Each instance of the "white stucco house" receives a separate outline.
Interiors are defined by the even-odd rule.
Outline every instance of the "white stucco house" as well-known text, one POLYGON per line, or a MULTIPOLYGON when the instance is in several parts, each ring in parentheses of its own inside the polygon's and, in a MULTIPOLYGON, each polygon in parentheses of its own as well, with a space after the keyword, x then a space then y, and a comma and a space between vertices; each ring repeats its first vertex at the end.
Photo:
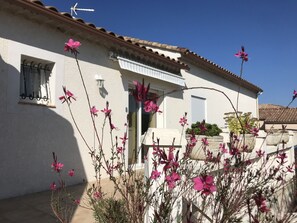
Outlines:
MULTIPOLYGON (((215 88, 226 93, 235 104, 239 83, 241 87, 239 110, 245 112, 249 111, 258 117, 258 95, 262 90, 258 87, 200 56, 186 49, 119 36, 80 19, 74 19, 69 14, 59 12, 56 8, 44 6, 39 0, 15 0, 11 1, 1 1, 0 14, 0 133, 0 175, 1 179, 0 190, 0 199, 39 191, 47 190, 54 177, 50 167, 52 160, 52 152, 56 153, 67 169, 75 169, 76 177, 70 179, 70 184, 93 180, 93 167, 87 149, 76 128, 66 105, 57 99, 63 94, 62 85, 72 91, 78 99, 71 105, 76 120, 87 142, 94 146, 94 134, 89 116, 90 110, 83 91, 75 59, 70 53, 64 52, 64 43, 70 38, 81 41, 82 45, 79 50, 79 61, 89 93, 91 104, 102 110, 108 100, 112 113, 113 122, 118 128, 113 135, 123 136, 124 126, 129 116, 129 148, 127 152, 127 163, 138 163, 141 168, 144 153, 134 158, 134 151, 140 144, 141 135, 146 131, 150 114, 144 112, 129 93, 129 89, 133 89, 133 80, 149 82, 151 89, 150 94, 166 95, 157 101, 163 113, 154 115, 151 126, 159 128, 180 128, 178 120, 187 111, 190 123, 203 119, 211 123, 216 123, 222 128, 224 124, 223 114, 233 110, 224 96, 216 92, 198 89, 194 90, 181 91, 182 87, 204 87, 215 88), (104 87, 98 87, 98 77, 104 79, 104 87)), ((100 114, 96 121, 101 126, 104 115, 100 114)), ((105 139, 106 154, 110 153, 110 146, 105 139)), ((106 130, 105 138, 109 139, 109 134, 106 130)))
MULTIPOLYGON (((216 89, 225 93, 229 97, 236 109, 237 93, 239 89, 240 93, 238 107, 238 111, 247 112, 252 112, 253 116, 258 118, 258 96, 262 93, 262 89, 255 85, 243 79, 227 70, 186 48, 150 41, 137 39, 138 38, 125 37, 125 39, 141 45, 182 62, 188 65, 190 69, 182 69, 181 72, 182 77, 185 78, 185 83, 188 88, 197 87, 207 87, 216 89)), ((209 90, 201 89, 193 89, 195 90, 184 91, 185 107, 189 109, 189 122, 192 123, 204 119, 210 123, 217 123, 220 127, 224 127, 225 124, 223 119, 224 113, 232 112, 233 111, 230 104, 227 99, 223 94, 209 90)))

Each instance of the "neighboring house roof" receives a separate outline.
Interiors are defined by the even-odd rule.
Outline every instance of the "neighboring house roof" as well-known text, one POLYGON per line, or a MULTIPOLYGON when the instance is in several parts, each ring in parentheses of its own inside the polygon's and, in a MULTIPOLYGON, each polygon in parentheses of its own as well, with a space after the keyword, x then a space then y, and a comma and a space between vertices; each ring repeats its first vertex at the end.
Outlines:
POLYGON ((278 107, 276 107, 277 105, 272 105, 275 106, 275 107, 271 107, 261 108, 259 110, 259 118, 260 120, 264 120, 265 123, 270 124, 290 124, 297 123, 297 108, 287 108, 282 106, 278 107))
POLYGON ((284 106, 272 104, 259 104, 259 109, 269 109, 274 108, 272 109, 279 108, 286 108, 284 106))
POLYGON ((224 78, 236 83, 237 84, 241 84, 241 86, 256 92, 263 92, 263 90, 259 87, 253 84, 233 73, 224 68, 209 60, 193 52, 186 48, 182 47, 174 46, 166 44, 144 40, 139 39, 125 36, 124 38, 127 40, 131 40, 133 43, 137 43, 141 45, 146 46, 156 47, 162 49, 169 50, 180 53, 185 57, 189 59, 193 62, 204 68, 213 72, 218 75, 222 76, 224 78))
POLYGON ((87 32, 96 38, 96 37, 100 38, 104 38, 121 45, 121 46, 129 48, 136 52, 139 52, 146 55, 154 58, 158 61, 159 60, 172 66, 174 66, 180 69, 188 69, 187 65, 179 61, 158 53, 137 43, 135 43, 130 40, 126 40, 123 36, 117 35, 113 32, 107 31, 104 28, 98 27, 91 23, 88 23, 83 20, 78 18, 74 18, 68 13, 63 12, 59 12, 55 7, 49 6, 44 6, 42 2, 38 0, 15 0, 13 1, 8 1, 7 3, 21 6, 24 9, 28 9, 41 14, 45 16, 49 16, 53 19, 66 24, 69 30, 76 28, 80 29, 81 32, 87 32))

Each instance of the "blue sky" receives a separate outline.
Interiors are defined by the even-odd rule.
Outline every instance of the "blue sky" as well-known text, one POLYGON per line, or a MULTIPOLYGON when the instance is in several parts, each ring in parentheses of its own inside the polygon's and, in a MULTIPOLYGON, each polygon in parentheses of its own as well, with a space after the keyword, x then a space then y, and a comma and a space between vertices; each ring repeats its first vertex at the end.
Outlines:
MULTIPOLYGON (((291 100, 293 90, 297 88, 297 0, 291 0, 183 0, 161 0, 157 1, 149 0, 41 0, 46 5, 52 5, 61 11, 70 12, 70 7, 78 2, 78 8, 93 8, 96 12, 79 12, 78 17, 84 19, 84 21, 93 23, 97 26, 116 33, 122 35, 185 47, 235 73, 239 75, 240 61, 233 55, 240 49, 241 45, 245 46, 246 51, 249 55, 249 60, 244 66, 244 78, 265 90, 259 98, 259 103, 267 103, 285 105, 291 100)), ((291 105, 296 108, 297 101, 291 105)))

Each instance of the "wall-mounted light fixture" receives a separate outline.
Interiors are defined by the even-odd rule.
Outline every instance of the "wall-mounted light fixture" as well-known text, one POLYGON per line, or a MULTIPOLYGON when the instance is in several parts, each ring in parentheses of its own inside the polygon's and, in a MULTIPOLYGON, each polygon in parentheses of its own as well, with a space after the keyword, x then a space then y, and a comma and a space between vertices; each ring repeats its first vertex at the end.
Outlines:
POLYGON ((99 85, 99 89, 102 89, 104 86, 104 81, 105 81, 102 77, 101 75, 95 75, 95 79, 97 82, 98 87, 99 85))

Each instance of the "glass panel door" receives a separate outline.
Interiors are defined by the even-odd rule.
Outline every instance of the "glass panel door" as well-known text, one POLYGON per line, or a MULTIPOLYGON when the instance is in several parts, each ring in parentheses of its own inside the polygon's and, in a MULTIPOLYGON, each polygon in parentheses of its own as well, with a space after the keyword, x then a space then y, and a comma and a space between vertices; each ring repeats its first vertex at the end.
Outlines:
MULTIPOLYGON (((141 147, 142 143, 142 139, 149 127, 153 128, 157 127, 156 119, 156 115, 149 112, 145 112, 144 107, 144 103, 136 102, 133 96, 129 93, 129 110, 128 117, 129 123, 128 148, 128 165, 139 163, 139 164, 144 163, 144 159, 147 153, 144 147, 141 147)), ((156 95, 157 94, 149 93, 148 98, 153 100, 156 95)))
POLYGON ((128 163, 129 165, 134 164, 136 163, 137 151, 137 140, 138 124, 137 126, 138 121, 138 117, 139 103, 136 102, 134 98, 130 93, 129 96, 129 110, 128 117, 129 125, 128 144, 128 163))

